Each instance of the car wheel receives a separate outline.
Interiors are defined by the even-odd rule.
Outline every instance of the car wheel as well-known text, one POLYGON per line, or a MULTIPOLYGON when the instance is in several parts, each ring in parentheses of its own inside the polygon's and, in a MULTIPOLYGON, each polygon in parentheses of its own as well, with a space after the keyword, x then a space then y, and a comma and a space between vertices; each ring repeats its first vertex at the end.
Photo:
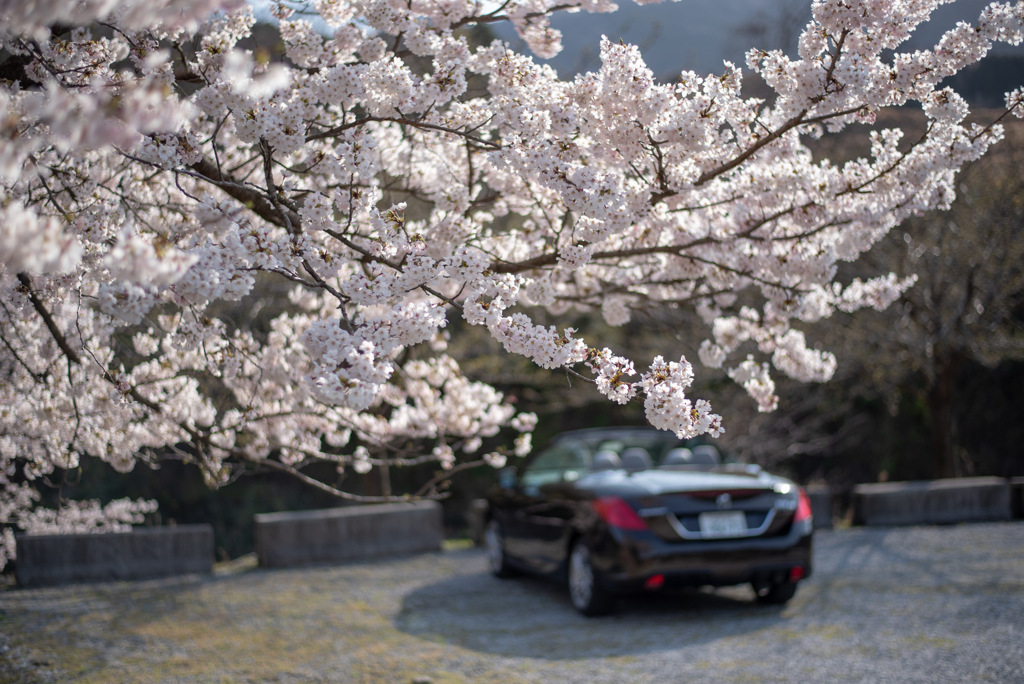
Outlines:
POLYGON ((591 561, 591 552, 583 541, 577 541, 571 551, 569 560, 568 575, 570 598, 573 606, 582 614, 588 616, 596 616, 606 614, 612 610, 612 598, 597 580, 591 561))
POLYGON ((785 604, 795 595, 797 588, 797 582, 783 582, 779 583, 774 583, 760 589, 755 588, 757 595, 757 600, 762 603, 769 604, 785 604))
POLYGON ((500 523, 492 518, 487 525, 485 533, 485 541, 489 562, 493 575, 500 578, 509 578, 515 576, 516 572, 508 563, 504 548, 504 537, 500 523))

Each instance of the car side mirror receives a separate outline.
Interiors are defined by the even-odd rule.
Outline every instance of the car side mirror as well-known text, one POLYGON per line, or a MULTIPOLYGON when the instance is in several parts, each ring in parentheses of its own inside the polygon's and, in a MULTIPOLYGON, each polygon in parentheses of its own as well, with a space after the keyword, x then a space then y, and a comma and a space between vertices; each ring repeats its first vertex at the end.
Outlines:
POLYGON ((498 477, 499 486, 503 489, 512 489, 518 484, 517 470, 515 466, 510 466, 499 470, 498 477))

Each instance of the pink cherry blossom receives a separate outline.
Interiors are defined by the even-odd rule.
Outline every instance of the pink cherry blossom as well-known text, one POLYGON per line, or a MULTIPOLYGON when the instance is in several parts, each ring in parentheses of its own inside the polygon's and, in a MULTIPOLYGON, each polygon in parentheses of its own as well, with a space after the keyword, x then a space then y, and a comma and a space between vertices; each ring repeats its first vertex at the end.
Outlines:
MULTIPOLYGON (((602 40, 600 69, 567 79, 534 60, 560 51, 560 35, 548 22, 554 11, 614 11, 607 1, 514 0, 496 7, 459 0, 322 0, 274 5, 287 62, 245 48, 256 21, 250 7, 234 0, 0 1, 0 42, 24 72, 0 85, 0 427, 0 566, 12 554, 10 529, 119 529, 152 508, 149 503, 80 503, 48 514, 37 507, 33 484, 91 454, 123 472, 170 451, 195 461, 212 487, 250 467, 270 468, 304 478, 309 464, 329 461, 341 472, 433 462, 442 474, 420 494, 440 498, 443 475, 481 462, 495 467, 530 451, 537 416, 521 413, 495 388, 466 376, 445 350, 459 317, 539 366, 589 379, 612 402, 642 401, 650 424, 683 437, 721 434, 724 422, 706 401, 686 395, 698 370, 685 360, 633 359, 570 328, 570 312, 593 310, 615 327, 663 307, 690 307, 709 328, 697 355, 704 367, 723 368, 767 412, 777 405, 771 371, 807 382, 826 381, 837 367, 832 351, 808 348, 801 325, 867 306, 884 309, 915 282, 889 274, 839 283, 837 265, 856 259, 903 219, 949 205, 956 193, 956 172, 1002 138, 1001 125, 964 124, 969 107, 941 81, 985 56, 996 42, 1018 44, 1024 37, 1024 4, 991 4, 974 23, 955 26, 931 49, 904 48, 940 0, 816 0, 796 56, 752 49, 746 62, 777 94, 772 104, 742 97, 740 67, 658 83, 636 47, 602 40), (870 125, 883 107, 920 105, 929 123, 924 136, 904 142, 902 130, 872 130, 870 154, 842 164, 815 159, 805 143, 855 124, 870 125), (518 54, 499 42, 472 49, 459 28, 509 20, 534 53, 518 54), (315 31, 309 11, 319 14, 330 33, 315 31), (248 325, 264 306, 265 328, 248 325)), ((1019 87, 1006 96, 1007 111, 1021 117, 1024 99, 1019 87)), ((368 500, 327 482, 314 485, 349 499, 368 500)))

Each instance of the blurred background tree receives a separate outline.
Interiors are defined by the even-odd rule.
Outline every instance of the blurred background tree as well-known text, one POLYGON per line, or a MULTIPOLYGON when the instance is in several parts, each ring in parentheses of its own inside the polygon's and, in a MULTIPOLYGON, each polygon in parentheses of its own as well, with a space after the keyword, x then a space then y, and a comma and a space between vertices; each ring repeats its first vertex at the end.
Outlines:
MULTIPOLYGON (((928 408, 933 471, 936 477, 953 477, 974 469, 970 457, 962 464, 955 463, 954 403, 958 401, 957 382, 968 361, 994 369, 1005 361, 1024 358, 1024 175, 1024 141, 1020 127, 1012 126, 1008 136, 991 157, 967 167, 960 178, 960 195, 948 213, 935 213, 906 222, 869 254, 865 265, 891 270, 899 275, 917 273, 919 280, 883 317, 884 328, 862 330, 870 354, 864 359, 865 371, 871 372, 877 385, 913 386, 907 379, 919 376, 917 385, 928 408)), ((969 444, 962 444, 962 450, 969 454, 969 444)))

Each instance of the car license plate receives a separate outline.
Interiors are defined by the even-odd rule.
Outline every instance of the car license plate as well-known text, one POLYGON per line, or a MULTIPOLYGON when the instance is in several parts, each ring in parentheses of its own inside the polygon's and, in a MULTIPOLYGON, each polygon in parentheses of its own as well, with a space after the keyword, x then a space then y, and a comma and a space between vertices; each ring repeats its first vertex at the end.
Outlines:
POLYGON ((745 514, 741 511, 732 511, 728 512, 712 512, 699 514, 698 519, 702 538, 728 538, 745 536, 748 531, 745 514))

